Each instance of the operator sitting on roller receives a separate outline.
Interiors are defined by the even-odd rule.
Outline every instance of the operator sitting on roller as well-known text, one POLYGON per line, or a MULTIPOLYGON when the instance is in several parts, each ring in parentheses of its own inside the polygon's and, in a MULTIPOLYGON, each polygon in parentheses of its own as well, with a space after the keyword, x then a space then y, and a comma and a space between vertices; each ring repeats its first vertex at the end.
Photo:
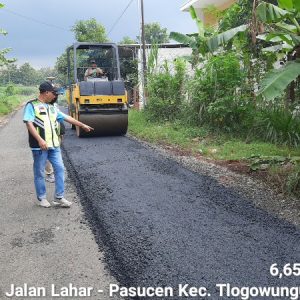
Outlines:
POLYGON ((104 71, 101 68, 97 67, 96 61, 95 60, 91 60, 91 67, 89 67, 86 71, 84 76, 84 80, 87 81, 87 79, 90 79, 100 77, 104 75, 104 71))

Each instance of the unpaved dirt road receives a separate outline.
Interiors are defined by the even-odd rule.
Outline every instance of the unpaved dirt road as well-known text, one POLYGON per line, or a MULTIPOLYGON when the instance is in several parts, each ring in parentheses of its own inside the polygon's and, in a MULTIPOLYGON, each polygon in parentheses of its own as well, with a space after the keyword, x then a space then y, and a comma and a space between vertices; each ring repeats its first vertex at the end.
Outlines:
MULTIPOLYGON (((99 246, 105 253, 106 261, 112 273, 123 286, 170 286, 176 288, 180 283, 207 287, 210 293, 210 299, 222 299, 216 284, 229 283, 233 286, 299 286, 299 276, 277 278, 270 275, 270 266, 276 262, 280 267, 288 263, 300 263, 300 229, 257 208, 250 201, 231 190, 220 185, 212 178, 191 172, 172 160, 166 159, 142 144, 127 137, 77 138, 74 131, 68 129, 64 142, 64 158, 70 175, 74 181, 81 199, 88 221, 95 235, 99 246)), ((172 299, 182 299, 175 295, 172 299)), ((241 299, 231 297, 223 299, 241 299)), ((201 299, 188 297, 185 299, 201 299)))

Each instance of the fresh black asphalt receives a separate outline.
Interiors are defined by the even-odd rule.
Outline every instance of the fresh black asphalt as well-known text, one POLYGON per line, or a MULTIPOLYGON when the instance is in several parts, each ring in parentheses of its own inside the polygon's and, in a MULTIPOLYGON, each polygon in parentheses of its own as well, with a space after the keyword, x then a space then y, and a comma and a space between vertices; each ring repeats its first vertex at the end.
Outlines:
POLYGON ((212 178, 191 172, 177 163, 158 154, 153 150, 136 141, 126 137, 108 137, 78 138, 71 129, 66 132, 64 143, 64 157, 69 173, 74 181, 84 207, 87 220, 96 236, 99 247, 105 251, 105 256, 109 269, 121 284, 127 286, 170 286, 175 287, 180 283, 208 287, 212 295, 211 299, 218 299, 214 284, 227 283, 238 286, 293 286, 299 284, 299 277, 292 276, 280 279, 272 277, 268 271, 273 262, 281 266, 287 263, 300 263, 300 229, 293 226, 257 208, 248 200, 238 195, 232 190, 221 185, 212 178))

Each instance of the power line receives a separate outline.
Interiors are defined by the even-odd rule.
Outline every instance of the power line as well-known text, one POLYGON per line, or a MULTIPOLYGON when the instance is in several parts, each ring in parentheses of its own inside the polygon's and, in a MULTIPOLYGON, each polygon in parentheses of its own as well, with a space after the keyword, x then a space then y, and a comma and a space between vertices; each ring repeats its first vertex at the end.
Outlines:
POLYGON ((134 0, 131 0, 125 8, 121 14, 114 23, 108 33, 108 35, 112 32, 115 27, 125 13, 131 4, 134 0))
POLYGON ((26 16, 19 13, 13 11, 6 8, 2 8, 2 10, 7 12, 9 13, 17 16, 34 22, 37 23, 50 27, 65 31, 69 32, 69 30, 66 30, 66 29, 53 24, 51 24, 35 19, 31 17, 26 16))

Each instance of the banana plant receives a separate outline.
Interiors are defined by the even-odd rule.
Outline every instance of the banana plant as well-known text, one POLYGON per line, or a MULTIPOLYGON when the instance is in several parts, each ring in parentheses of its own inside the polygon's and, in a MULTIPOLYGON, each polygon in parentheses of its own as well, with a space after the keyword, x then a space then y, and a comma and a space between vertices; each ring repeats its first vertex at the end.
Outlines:
POLYGON ((257 8, 257 15, 264 24, 270 29, 262 35, 256 37, 275 45, 263 49, 266 51, 271 51, 284 54, 288 59, 287 63, 285 63, 283 67, 270 71, 262 81, 260 90, 258 91, 258 95, 262 95, 266 100, 271 100, 282 95, 286 88, 300 76, 300 25, 298 21, 300 17, 300 0, 278 0, 278 6, 269 3, 263 2, 260 3, 257 8))
POLYGON ((203 22, 197 17, 195 9, 191 6, 190 10, 190 14, 193 20, 197 23, 198 33, 188 34, 184 34, 177 32, 171 32, 170 34, 170 38, 178 42, 189 46, 192 50, 192 56, 186 59, 192 63, 192 65, 196 65, 199 61, 199 55, 200 53, 201 57, 206 57, 209 52, 209 50, 208 46, 206 42, 207 38, 210 34, 205 28, 203 22))
POLYGON ((198 18, 194 7, 192 5, 190 8, 190 12, 192 19, 196 22, 198 29, 198 33, 190 34, 184 34, 176 32, 170 32, 170 38, 180 43, 188 45, 192 48, 193 54, 201 54, 204 59, 208 55, 214 53, 219 47, 224 46, 234 38, 239 32, 244 32, 248 29, 249 25, 242 25, 231 29, 221 33, 213 32, 207 30, 204 25, 201 19, 198 18))

